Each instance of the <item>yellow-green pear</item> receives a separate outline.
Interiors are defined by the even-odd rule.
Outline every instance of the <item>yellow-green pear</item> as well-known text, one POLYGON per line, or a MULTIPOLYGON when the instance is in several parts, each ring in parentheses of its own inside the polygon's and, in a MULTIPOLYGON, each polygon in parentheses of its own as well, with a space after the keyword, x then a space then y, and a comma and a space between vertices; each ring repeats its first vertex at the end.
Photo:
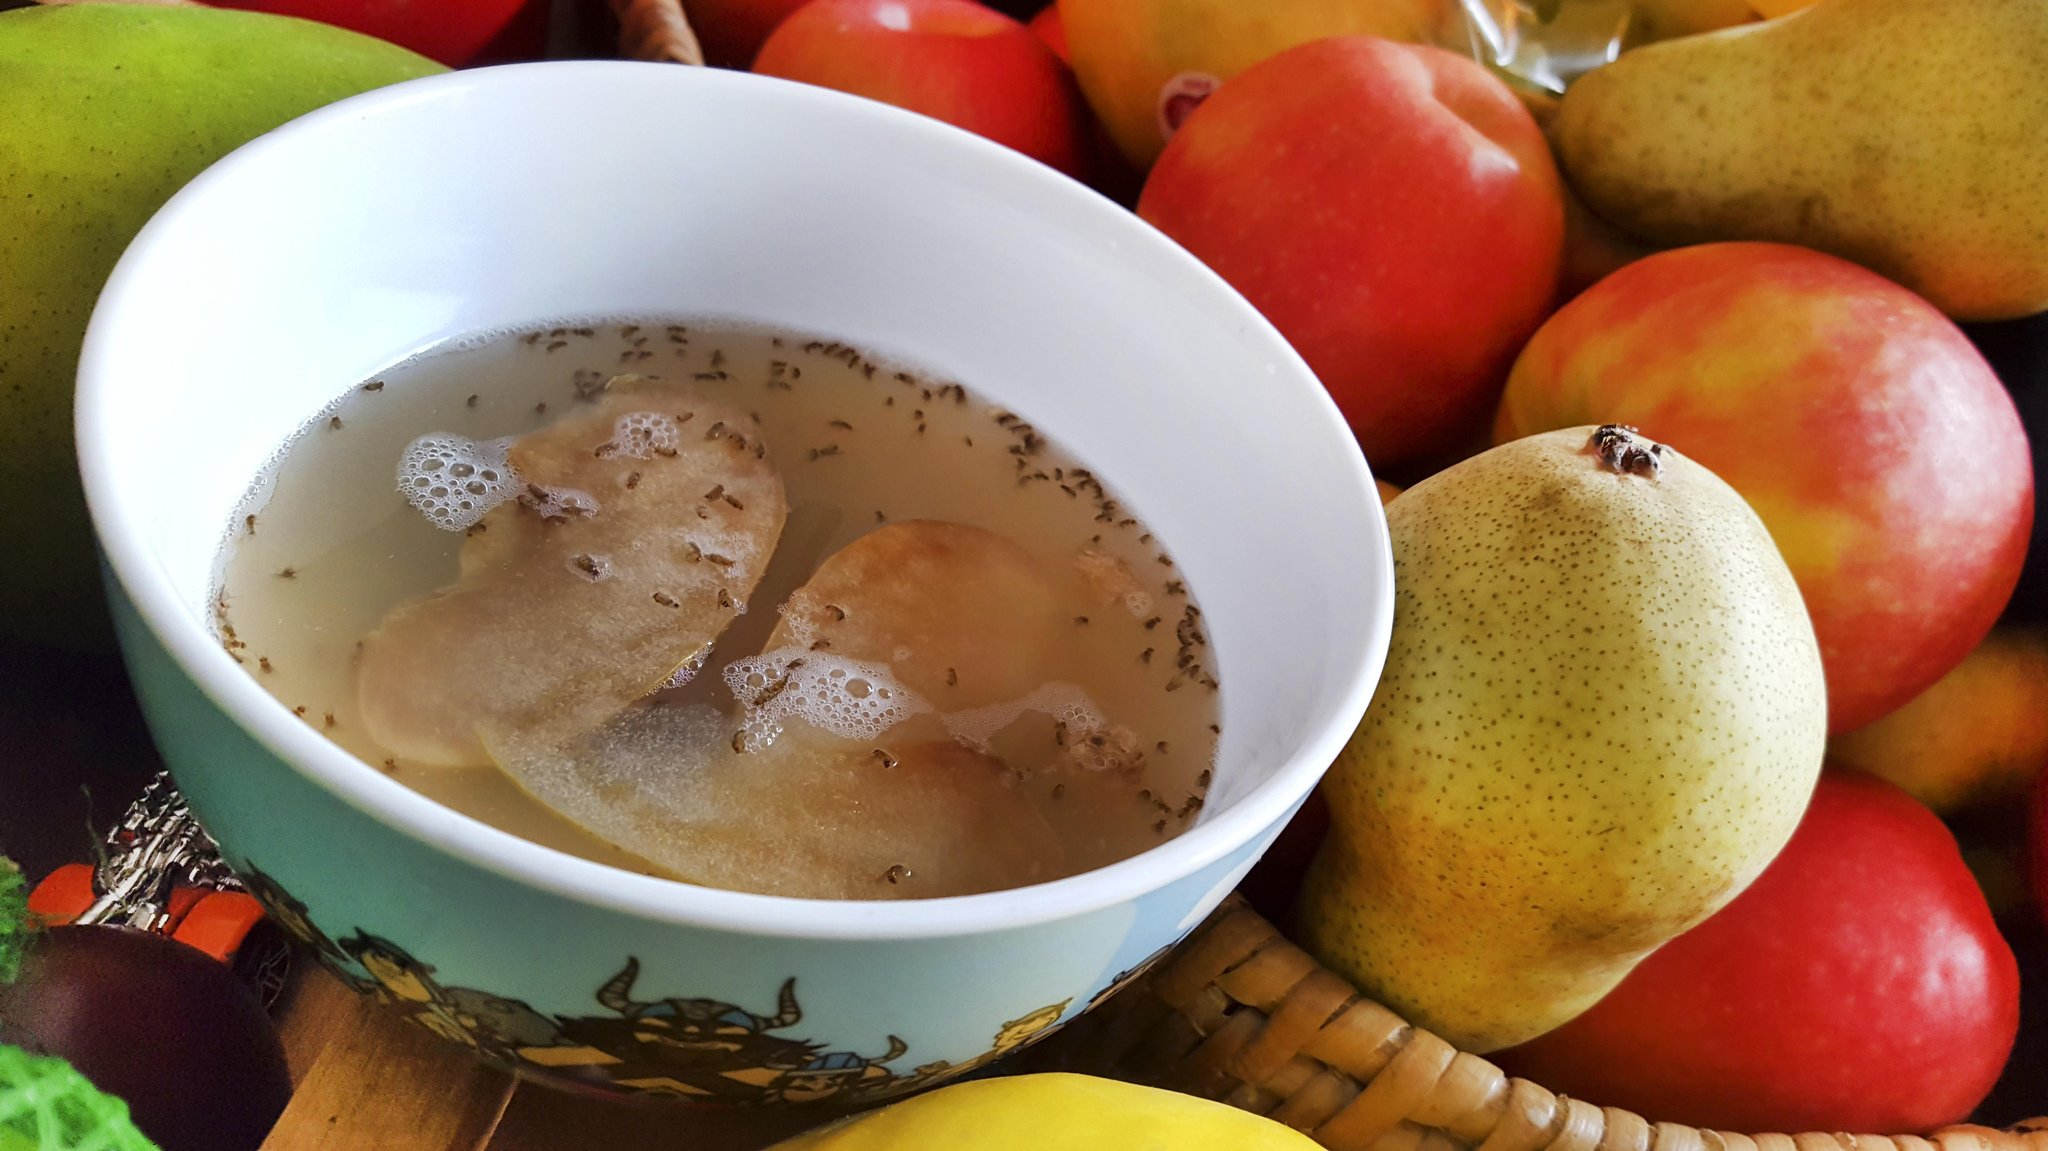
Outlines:
POLYGON ((1696 34, 1755 21, 1760 17, 1749 0, 1634 0, 1631 40, 1642 42, 1696 34))
POLYGON ((1829 0, 1779 19, 1641 47, 1582 77, 1565 93, 1550 131, 1568 180, 1598 215, 1655 242, 1675 244, 1731 239, 1777 240, 1813 247, 1857 261, 1913 289, 1956 319, 1994 319, 2048 309, 2048 194, 2048 4, 2032 0, 1829 0))
POLYGON ((362 91, 444 69, 399 47, 326 25, 268 14, 183 6, 80 4, 0 12, 0 485, 6 509, 0 524, 0 636, 78 647, 103 646, 109 634, 73 448, 71 405, 78 350, 98 291, 128 242, 161 204, 199 171, 236 146, 314 108, 362 91))
POLYGON ((1825 748, 1826 708, 1819 649, 1794 580, 1760 520, 1728 484, 1676 451, 1612 426, 1553 431, 1504 444, 1418 483, 1386 508, 1395 559, 1396 616, 1384 673, 1365 718, 1324 782, 1332 823, 1295 910, 1298 939, 1325 963, 1407 1017, 1469 1051, 1491 1051, 1541 1035, 1593 1005, 1648 953, 1724 906, 1762 871, 1793 833, 1817 780, 1825 748))

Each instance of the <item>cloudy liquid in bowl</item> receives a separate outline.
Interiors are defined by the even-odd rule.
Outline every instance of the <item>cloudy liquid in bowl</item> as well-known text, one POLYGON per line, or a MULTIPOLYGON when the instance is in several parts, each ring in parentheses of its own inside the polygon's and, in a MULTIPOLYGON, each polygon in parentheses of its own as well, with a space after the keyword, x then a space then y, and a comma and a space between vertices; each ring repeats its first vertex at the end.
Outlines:
POLYGON ((727 323, 652 321, 552 327, 455 341, 357 385, 282 447, 229 526, 216 598, 219 637, 257 682, 326 737, 424 795, 516 835, 603 863, 720 887, 819 898, 915 898, 1008 888, 1092 869, 1152 847, 1194 823, 1210 780, 1219 727, 1218 684, 1200 612, 1169 551, 1087 466, 966 388, 831 340, 727 323))

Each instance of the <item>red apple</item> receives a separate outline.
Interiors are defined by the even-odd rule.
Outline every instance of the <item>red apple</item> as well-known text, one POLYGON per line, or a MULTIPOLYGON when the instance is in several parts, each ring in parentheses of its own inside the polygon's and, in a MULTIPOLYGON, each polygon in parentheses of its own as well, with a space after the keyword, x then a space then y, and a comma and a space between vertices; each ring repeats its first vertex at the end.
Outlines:
POLYGON ((1050 4, 1038 12, 1028 23, 1028 27, 1064 62, 1071 62, 1064 22, 1057 4, 1050 4))
POLYGON ((1800 828, 1780 855, 1742 895, 1704 923, 1650 955, 1592 1010, 1546 1036, 1496 1057, 1505 1069, 1571 1096, 1636 1111, 1654 1120, 1741 1131, 1917 1132, 1965 1119, 1991 1089, 2014 1043, 2019 1013, 2018 967, 1949 831, 1932 813, 1891 784, 1855 772, 1825 772, 1800 828))
POLYGON ((850 92, 926 114, 988 137, 1073 176, 1082 172, 1084 109, 1070 72, 1046 44, 1018 21, 968 0, 811 0, 775 29, 755 61, 754 71, 850 92))
POLYGON ((1241 881, 1238 890, 1262 916, 1281 924, 1296 899, 1310 865, 1327 835, 1330 823, 1330 811, 1328 801, 1321 789, 1313 790, 1266 852, 1241 881))
POLYGON ((1562 252, 1563 208, 1560 181, 1541 133, 1522 103, 1480 64, 1443 50, 1368 37, 1334 37, 1293 47, 1234 76, 1196 109, 1159 157, 1140 199, 1139 212, 1231 282, 1292 341, 1331 392, 1376 466, 1412 460, 1450 446, 1483 424, 1516 353, 1553 305, 1562 252))
POLYGON ((1853 730, 1899 707, 1958 664, 1995 623, 2018 578, 2032 521, 2033 485, 2027 438, 2008 394, 1965 336, 1941 313, 1905 289, 1846 261, 1787 245, 1729 242, 1652 254, 1610 274, 1557 313, 1532 340, 1516 363, 1495 426, 1496 441, 1587 423, 1627 423, 1703 463, 1742 493, 1770 530, 1800 585, 1819 640, 1828 681, 1831 731, 1853 730))
POLYGON ((452 67, 539 58, 545 45, 548 6, 545 0, 264 0, 206 0, 211 6, 268 12, 318 21, 357 31, 410 49, 452 67))
POLYGON ((769 36, 782 21, 804 4, 807 0, 686 0, 687 16, 709 63, 716 66, 748 68, 769 36))

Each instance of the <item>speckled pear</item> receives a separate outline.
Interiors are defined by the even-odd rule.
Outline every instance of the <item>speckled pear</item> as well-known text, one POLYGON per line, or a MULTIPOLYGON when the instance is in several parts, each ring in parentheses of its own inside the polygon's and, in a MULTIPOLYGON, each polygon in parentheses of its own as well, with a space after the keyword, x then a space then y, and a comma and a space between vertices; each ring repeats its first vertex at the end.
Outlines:
POLYGON ((1588 1009, 1649 952, 1712 914, 1750 883, 1790 838, 1818 779, 1827 726, 1819 648, 1792 577, 1761 522, 1732 487, 1675 450, 1612 427, 1559 430, 1503 444, 1417 484, 1387 508, 1396 572, 1396 617, 1385 671, 1364 720, 1324 783, 1333 823, 1296 908, 1298 939, 1324 962, 1412 1020, 1468 1050, 1487 1052, 1531 1039, 1588 1009))
POLYGON ((1911 288, 1957 319, 1996 319, 2048 309, 2048 78, 2041 47, 2048 42, 2048 4, 2030 0, 1829 0, 1786 17, 1641 47, 1577 80, 1565 95, 1550 130, 1559 160, 1574 188, 1600 217, 1662 245, 1737 239, 1773 240, 1809 246, 1857 261, 1911 288))

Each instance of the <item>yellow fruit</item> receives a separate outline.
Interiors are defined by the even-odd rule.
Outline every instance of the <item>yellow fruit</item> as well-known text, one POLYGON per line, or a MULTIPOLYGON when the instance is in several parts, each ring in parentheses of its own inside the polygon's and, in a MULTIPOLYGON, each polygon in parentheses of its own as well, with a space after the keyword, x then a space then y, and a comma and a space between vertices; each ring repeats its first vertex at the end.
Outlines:
POLYGON ((1226 1105, 1186 1095, 1104 1079, 1070 1074, 1038 1074, 987 1079, 946 1087, 778 1145, 770 1151, 1320 1151, 1310 1138, 1271 1120, 1226 1105))
POLYGON ((2023 795, 2035 776, 2048 767, 2048 631, 2012 627, 1995 630, 1958 666, 1902 708, 1873 723, 1833 738, 1829 754, 1836 762, 1891 780, 1938 812, 1947 813, 1971 803, 2023 795))
POLYGON ((1162 149, 1181 107, 1174 97, 1193 98, 1261 60, 1311 39, 1359 33, 1415 42, 1429 41, 1455 9, 1450 0, 1058 0, 1075 71, 1088 101, 1121 150, 1141 170, 1149 167, 1162 149))
POLYGON ((1643 46, 1581 77, 1566 91, 1550 131, 1571 184, 1595 213, 1637 236, 1669 246, 1716 240, 1772 240, 1808 246, 1857 261, 1911 288, 1956 319, 1998 319, 2048 309, 2048 95, 2040 47, 2048 41, 2048 4, 2032 0, 1830 0, 1786 18, 1643 46))
POLYGON ((1827 725, 1819 650, 1795 583, 1761 522, 1732 488, 1690 459, 1619 429, 1581 427, 1519 439, 1464 461, 1410 488, 1386 510, 1395 559, 1396 617, 1384 674, 1362 724, 1322 785, 1331 806, 1331 831, 1311 868, 1296 912, 1297 938, 1324 962, 1411 1019, 1467 1050, 1491 1051, 1559 1026, 1597 1001, 1647 953, 1721 908, 1759 874, 1793 833, 1819 775, 1827 725))
POLYGON ((100 287, 130 239, 172 193, 226 151, 300 114, 365 89, 444 70, 426 58, 377 40, 322 24, 266 14, 205 8, 95 3, 0 12, 0 484, 8 509, 0 524, 0 635, 79 647, 104 645, 108 634, 97 567, 72 446, 72 394, 78 348, 100 287))
POLYGON ((1383 480, 1375 480, 1376 486, 1382 506, 1389 504, 1402 493, 1403 488, 1383 480))

